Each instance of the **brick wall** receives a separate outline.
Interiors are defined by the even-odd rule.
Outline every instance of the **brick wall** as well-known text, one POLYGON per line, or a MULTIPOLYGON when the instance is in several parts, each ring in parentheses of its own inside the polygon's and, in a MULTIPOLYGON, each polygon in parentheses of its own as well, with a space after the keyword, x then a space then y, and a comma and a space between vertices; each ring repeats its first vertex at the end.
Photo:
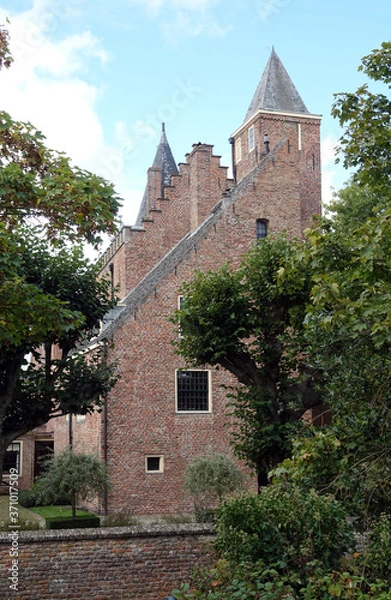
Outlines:
POLYGON ((6 532, 0 540, 0 597, 4 600, 163 600, 173 589, 189 579, 190 572, 197 566, 206 566, 211 563, 208 554, 208 544, 214 540, 213 530, 206 526, 186 525, 168 526, 142 528, 120 528, 89 530, 20 532, 18 542, 18 591, 10 589, 9 570, 11 566, 10 550, 11 545, 6 532))
MULTIPOLYGON (((160 276, 161 264, 151 279, 151 285, 146 294, 126 310, 126 315, 113 330, 114 354, 120 365, 121 378, 108 398, 108 463, 112 488, 108 496, 108 509, 110 513, 125 509, 141 515, 153 514, 190 513, 193 509, 191 500, 183 494, 183 473, 187 464, 197 456, 216 453, 232 455, 231 439, 225 386, 236 383, 229 373, 212 369, 212 410, 207 413, 177 413, 175 401, 176 369, 185 367, 182 359, 175 354, 171 343, 177 333, 168 318, 177 307, 182 283, 192 278, 195 271, 213 269, 228 261, 235 267, 243 255, 256 241, 256 219, 267 219, 270 233, 287 229, 298 238, 303 231, 301 187, 303 176, 301 169, 302 155, 289 146, 285 138, 272 148, 267 157, 229 192, 224 195, 209 219, 203 214, 212 207, 206 205, 218 191, 220 167, 211 154, 211 146, 195 146, 187 162, 191 175, 192 198, 196 203, 193 215, 196 224, 198 210, 208 225, 189 234, 189 247, 160 276), (161 472, 146 472, 145 456, 163 456, 164 468, 161 472), (213 165, 210 177, 205 177, 205 161, 213 165)), ((176 188, 171 190, 169 203, 145 232, 146 246, 153 246, 153 230, 170 231, 169 224, 189 200, 181 187, 188 188, 187 177, 174 176, 176 188), (158 225, 161 219, 166 227, 158 225)), ((80 443, 84 443, 85 437, 94 427, 88 416, 84 426, 74 430, 74 443, 79 443, 76 436, 81 435, 80 443)), ((256 478, 250 478, 249 486, 256 487, 256 478)), ((142 252, 138 258, 140 265, 145 256, 142 252)))
POLYGON ((148 172, 148 216, 144 219, 142 228, 124 227, 103 256, 104 267, 101 274, 108 274, 108 263, 114 263, 114 284, 119 286, 119 296, 121 300, 188 232, 194 230, 208 215, 225 190, 233 184, 227 177, 227 167, 220 166, 220 157, 213 155, 213 146, 204 144, 195 144, 191 153, 186 156, 188 162, 179 164, 179 174, 171 177, 173 185, 164 187, 164 199, 160 197, 159 169, 151 168, 148 172))

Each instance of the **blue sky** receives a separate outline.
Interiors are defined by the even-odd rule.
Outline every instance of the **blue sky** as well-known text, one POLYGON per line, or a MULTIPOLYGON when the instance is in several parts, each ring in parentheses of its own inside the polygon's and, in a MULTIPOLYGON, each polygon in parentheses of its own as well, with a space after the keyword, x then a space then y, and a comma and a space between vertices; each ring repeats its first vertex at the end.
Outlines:
POLYGON ((176 162, 182 162, 194 143, 203 142, 213 144, 215 153, 222 156, 222 165, 230 164, 229 136, 241 124, 273 45, 310 111, 322 115, 322 155, 325 202, 329 198, 331 185, 338 190, 348 175, 333 163, 334 147, 341 133, 338 124, 329 116, 334 93, 355 90, 366 78, 357 71, 361 58, 390 37, 391 5, 390 0, 374 0, 370 3, 357 0, 319 2, 308 0, 0 0, 0 23, 9 17, 15 63, 10 70, 1 72, 0 109, 7 110, 14 118, 30 121, 44 132, 50 147, 64 151, 81 167, 97 172, 113 182, 124 201, 122 216, 125 224, 133 224, 146 182, 146 170, 151 165, 160 136, 161 122, 165 121, 167 134, 176 162))

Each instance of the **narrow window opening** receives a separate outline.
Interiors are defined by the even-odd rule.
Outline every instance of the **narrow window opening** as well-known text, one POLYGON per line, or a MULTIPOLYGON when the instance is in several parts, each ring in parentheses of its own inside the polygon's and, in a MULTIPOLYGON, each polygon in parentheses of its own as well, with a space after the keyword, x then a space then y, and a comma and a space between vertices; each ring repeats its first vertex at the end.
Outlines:
POLYGON ((256 224, 256 239, 258 240, 263 239, 267 237, 268 227, 268 222, 264 219, 257 219, 256 224))

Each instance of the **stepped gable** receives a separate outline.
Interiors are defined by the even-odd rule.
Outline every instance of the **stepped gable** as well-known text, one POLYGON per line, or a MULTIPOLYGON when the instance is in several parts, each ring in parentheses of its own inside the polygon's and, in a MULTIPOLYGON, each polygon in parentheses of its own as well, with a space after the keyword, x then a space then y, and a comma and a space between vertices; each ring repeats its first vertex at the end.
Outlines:
POLYGON ((310 114, 299 94, 289 75, 275 51, 273 46, 272 51, 245 117, 244 122, 248 121, 259 109, 268 111, 289 112, 300 114, 310 114))
MULTIPOLYGON (((178 174, 178 169, 165 132, 165 124, 162 122, 162 132, 160 140, 151 169, 158 169, 161 173, 160 196, 164 198, 164 187, 171 185, 171 176, 178 174)), ((135 225, 141 227, 143 219, 147 216, 149 208, 148 204, 149 194, 149 187, 147 183, 135 225)))
POLYGON ((101 338, 102 339, 112 336, 116 328, 122 325, 127 318, 152 294, 165 278, 178 267, 188 254, 196 248, 198 244, 219 219, 223 216, 224 212, 236 202, 245 189, 254 187, 254 182, 258 175, 265 169, 268 164, 273 163, 280 150, 286 142, 286 137, 258 164, 256 169, 230 190, 227 190, 211 210, 209 215, 195 231, 187 233, 145 276, 130 292, 116 308, 116 312, 110 311, 103 320, 101 338))

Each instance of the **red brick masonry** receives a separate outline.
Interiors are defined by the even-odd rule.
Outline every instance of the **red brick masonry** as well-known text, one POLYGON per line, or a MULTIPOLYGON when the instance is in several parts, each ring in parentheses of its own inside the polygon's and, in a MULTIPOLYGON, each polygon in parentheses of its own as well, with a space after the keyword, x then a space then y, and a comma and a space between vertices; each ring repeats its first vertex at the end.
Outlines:
POLYGON ((187 580, 195 566, 207 566, 210 562, 208 547, 215 537, 210 525, 177 525, 155 525, 147 527, 128 527, 59 531, 20 531, 18 538, 18 592, 11 588, 11 540, 7 532, 1 532, 0 547, 0 599, 6 600, 162 600, 176 587, 187 580))

